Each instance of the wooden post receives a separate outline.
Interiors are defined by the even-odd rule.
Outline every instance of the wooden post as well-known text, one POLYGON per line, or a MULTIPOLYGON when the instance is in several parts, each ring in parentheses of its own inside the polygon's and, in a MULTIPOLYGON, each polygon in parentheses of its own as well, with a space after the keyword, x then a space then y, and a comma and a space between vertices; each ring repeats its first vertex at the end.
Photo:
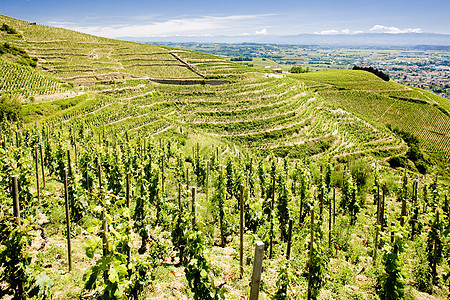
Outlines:
POLYGON ((336 208, 335 201, 336 197, 335 196, 335 187, 333 187, 333 225, 335 225, 335 219, 336 211, 335 213, 336 208))
POLYGON ((196 226, 196 209, 195 205, 196 203, 197 189, 196 187, 192 187, 192 215, 193 213, 192 222, 192 227, 195 228, 196 226))
MULTIPOLYGON (((12 188, 13 208, 14 216, 18 225, 20 225, 20 207, 19 202, 18 187, 18 183, 17 179, 18 175, 13 175, 12 178, 12 188)), ((23 284, 22 280, 19 280, 17 284, 18 284, 18 289, 19 299, 26 299, 24 295, 24 291, 23 284)))
POLYGON ((424 184, 423 191, 423 199, 424 197, 423 202, 423 214, 425 214, 427 210, 427 186, 428 185, 424 184))
POLYGON ((186 168, 186 189, 189 191, 190 186, 189 181, 189 168, 186 168))
MULTIPOLYGON (((178 186, 178 201, 179 213, 179 217, 177 221, 178 223, 178 227, 182 226, 181 225, 181 218, 183 209, 182 205, 181 194, 181 184, 179 181, 178 186)), ((181 265, 183 261, 184 249, 184 245, 180 245, 179 254, 179 265, 181 265)))
POLYGON ((439 208, 435 208, 436 214, 436 222, 435 220, 436 225, 431 229, 435 231, 435 237, 433 253, 433 260, 431 274, 433 278, 432 277, 433 284, 436 284, 437 278, 437 259, 438 241, 438 237, 437 237, 439 233, 438 231, 439 229, 439 208))
POLYGON ((18 224, 20 224, 20 206, 19 201, 18 182, 18 175, 13 175, 12 178, 12 191, 13 205, 13 209, 14 217, 15 217, 18 224))
POLYGON ((39 144, 40 153, 41 167, 43 183, 43 187, 45 188, 45 177, 44 166, 43 153, 42 144, 39 144))
POLYGON ((286 259, 289 260, 290 260, 291 249, 292 239, 292 225, 293 221, 291 217, 289 220, 288 231, 288 239, 287 244, 286 259))
POLYGON ((165 157, 164 150, 162 150, 161 163, 161 191, 163 196, 164 192, 164 181, 165 177, 164 168, 164 159, 165 157))
POLYGON ((264 255, 264 244, 261 240, 256 242, 252 276, 250 292, 250 300, 257 300, 259 295, 259 291, 261 279, 262 267, 262 263, 264 255))
POLYGON ((403 226, 404 225, 404 221, 406 216, 406 199, 404 198, 402 198, 401 216, 400 219, 400 226, 403 226))
POLYGON ((67 170, 65 169, 63 170, 64 176, 64 188, 65 204, 66 222, 67 242, 68 256, 69 272, 71 272, 72 268, 71 244, 70 220, 69 205, 68 195, 67 174, 67 170))
POLYGON ((378 244, 378 238, 380 227, 380 216, 381 206, 382 204, 379 198, 379 193, 378 195, 377 208, 376 227, 375 243, 373 255, 373 263, 374 267, 376 263, 378 244))
POLYGON ((72 179, 73 177, 73 171, 71 165, 71 158, 70 151, 68 148, 67 152, 68 168, 68 177, 69 175, 72 179))
POLYGON ((329 201, 329 218, 328 222, 329 236, 328 235, 329 239, 329 249, 332 249, 332 241, 331 243, 332 233, 331 229, 332 223, 332 201, 329 201))
POLYGON ((130 207, 130 174, 128 173, 126 173, 126 203, 128 210, 130 207))
POLYGON ((377 203, 380 202, 380 188, 378 183, 377 185, 377 195, 376 200, 377 198, 377 203))
POLYGON ((386 184, 384 184, 383 187, 382 191, 383 193, 382 197, 382 201, 380 209, 380 221, 381 231, 383 231, 385 221, 384 218, 385 204, 386 188, 386 184))
MULTIPOLYGON (((108 227, 106 215, 106 208, 103 208, 101 216, 102 222, 102 249, 103 257, 106 257, 108 254, 108 246, 107 233, 108 227)), ((105 270, 103 275, 105 280, 108 278, 108 272, 109 271, 105 270)))
POLYGON ((102 175, 101 168, 101 164, 98 164, 98 174, 99 186, 99 190, 101 194, 102 190, 101 192, 102 189, 102 175))
MULTIPOLYGON (((394 231, 395 230, 391 229, 391 233, 390 240, 391 243, 394 243, 394 237, 395 237, 394 235, 394 231)), ((391 227, 392 229, 395 225, 395 223, 393 220, 391 223, 391 227)))
POLYGON ((415 180, 413 183, 413 197, 412 201, 413 203, 412 205, 414 209, 413 214, 411 221, 411 240, 413 240, 416 232, 416 225, 418 217, 418 211, 417 196, 418 182, 415 180))
POLYGON ((219 148, 217 145, 216 150, 217 163, 219 166, 219 148))
POLYGON ((311 288, 312 280, 312 263, 314 247, 313 248, 314 236, 314 208, 312 208, 311 211, 311 223, 310 242, 309 264, 308 287, 308 293, 307 300, 312 299, 312 292, 311 288))
POLYGON ((74 145, 75 157, 75 164, 78 168, 77 157, 77 144, 75 141, 74 145))
POLYGON ((40 193, 39 176, 39 162, 38 153, 38 149, 36 146, 35 151, 35 166, 36 176, 36 180, 37 198, 39 204, 40 202, 40 193))
POLYGON ((178 203, 179 211, 182 212, 181 194, 181 183, 179 183, 178 186, 178 203))
POLYGON ((239 205, 240 209, 240 256, 239 254, 240 260, 240 278, 242 278, 244 269, 243 268, 243 243, 244 223, 244 204, 243 206, 244 198, 244 187, 241 183, 240 186, 240 201, 239 205))
POLYGON ((205 188, 206 192, 205 196, 206 196, 205 202, 207 203, 208 202, 209 194, 209 161, 207 161, 206 172, 206 177, 205 188))
POLYGON ((322 217, 323 212, 323 208, 324 194, 324 186, 321 186, 320 195, 320 207, 319 211, 320 219, 323 219, 323 215, 322 217))
POLYGON ((273 180, 273 188, 272 195, 271 208, 269 212, 270 231, 269 233, 270 237, 269 252, 269 259, 272 259, 273 251, 273 228, 272 215, 274 207, 275 197, 275 173, 273 176, 272 182, 273 180))
MULTIPOLYGON (((130 208, 130 178, 129 173, 126 173, 126 205, 129 210, 130 208)), ((131 247, 129 246, 127 246, 127 267, 129 267, 131 262, 131 247)), ((129 271, 130 273, 130 270, 129 271)))

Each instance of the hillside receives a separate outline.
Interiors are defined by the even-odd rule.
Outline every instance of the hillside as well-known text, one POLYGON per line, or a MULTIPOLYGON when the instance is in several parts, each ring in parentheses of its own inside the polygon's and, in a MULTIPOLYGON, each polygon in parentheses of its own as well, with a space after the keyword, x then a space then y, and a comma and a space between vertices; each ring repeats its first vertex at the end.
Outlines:
MULTIPOLYGON (((239 65, 230 63, 218 58, 193 52, 173 49, 96 37, 67 30, 27 22, 0 15, 0 23, 7 24, 19 33, 18 36, 1 32, 3 40, 26 50, 32 58, 36 58, 38 63, 38 69, 43 70, 57 78, 76 83, 91 84, 98 82, 117 81, 133 78, 140 78, 144 79, 155 78, 199 79, 210 73, 215 74, 213 68, 218 67, 226 68, 231 73, 238 72, 242 69, 239 65)), ((221 74, 227 71, 223 70, 221 74)))
MULTIPOLYGON (((120 94, 102 103, 119 102, 128 88, 131 92, 128 98, 141 97, 134 105, 137 112, 128 117, 126 110, 119 113, 125 119, 124 127, 136 117, 141 119, 136 122, 142 125, 149 111, 141 103, 157 103, 165 109, 158 112, 158 106, 152 107, 152 123, 157 119, 167 127, 184 126, 198 130, 218 138, 225 138, 247 148, 270 149, 283 156, 289 153, 296 158, 302 153, 316 154, 321 153, 335 158, 349 154, 374 153, 382 158, 405 152, 406 147, 383 126, 388 125, 411 132, 423 141, 423 149, 448 162, 450 144, 448 114, 450 104, 445 99, 391 82, 385 83, 368 73, 345 71, 312 73, 279 79, 267 78, 259 71, 208 54, 100 38, 62 29, 39 25, 1 16, 0 22, 10 24, 20 35, 1 34, 3 40, 26 50, 30 56, 37 59, 37 69, 28 71, 28 81, 36 81, 36 86, 20 94, 27 96, 48 93, 59 93, 68 89, 57 82, 61 79, 104 94, 120 94), (230 84, 218 87, 212 86, 161 86, 146 80, 153 79, 202 80, 204 76, 210 78, 241 74, 250 71, 254 73, 250 76, 241 76, 230 84), (184 104, 180 106, 172 100, 182 98, 184 104), (353 126, 355 130, 347 130, 346 122, 353 126), (34 73, 45 79, 34 79, 34 73), (47 82, 51 76, 56 83, 47 82), (346 118, 345 122, 335 122, 346 118)), ((2 93, 18 93, 31 84, 24 79, 3 77, 2 93)), ((108 111, 104 110, 106 126, 112 130, 123 125, 115 109, 124 106, 116 104, 114 110, 115 117, 108 116, 108 111)), ((6 71, 13 65, 3 62, 2 73, 19 75, 25 71, 6 71)), ((77 113, 71 108, 71 114, 77 113)))
POLYGON ((450 103, 446 99, 390 81, 386 82, 366 71, 338 70, 273 76, 262 69, 244 66, 219 57, 198 52, 101 38, 0 16, 0 24, 5 23, 18 33, 0 32, 0 42, 22 49, 36 65, 22 65, 18 55, 0 55, 0 102, 2 110, 17 97, 21 103, 21 123, 2 119, 0 142, 0 255, 0 293, 20 282, 43 298, 50 292, 55 299, 141 299, 198 299, 247 298, 256 242, 260 240, 266 243, 260 299, 304 299, 311 288, 316 299, 381 299, 391 292, 382 288, 392 283, 408 299, 444 299, 449 292, 450 249, 449 242, 450 103), (9 249, 18 249, 14 254, 28 271, 9 272, 9 249), (11 209, 11 187, 18 180, 17 198, 21 209, 11 209), (71 237, 73 261, 68 258, 67 244, 71 237), (292 246, 291 258, 286 258, 288 250, 292 246), (18 226, 18 211, 23 222, 18 226), (289 222, 292 231, 288 238, 289 222))

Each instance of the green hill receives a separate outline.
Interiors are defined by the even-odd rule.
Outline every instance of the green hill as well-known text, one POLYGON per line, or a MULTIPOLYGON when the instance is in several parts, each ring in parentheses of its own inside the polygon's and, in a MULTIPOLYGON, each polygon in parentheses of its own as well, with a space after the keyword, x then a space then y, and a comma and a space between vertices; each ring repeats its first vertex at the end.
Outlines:
MULTIPOLYGON (((113 132, 138 131, 142 134, 154 134, 162 130, 184 128, 247 148, 283 156, 301 157, 307 155, 318 155, 339 159, 354 156, 372 156, 379 160, 406 153, 408 147, 400 137, 387 128, 404 130, 418 137, 424 152, 432 157, 448 162, 450 154, 450 142, 449 101, 424 91, 409 88, 391 81, 385 82, 368 72, 344 70, 306 73, 279 78, 268 78, 261 72, 209 54, 101 38, 53 27, 32 24, 0 15, 0 21, 15 30, 17 34, 2 33, 1 39, 24 50, 37 61, 37 68, 19 66, 6 57, 0 60, 2 67, 1 94, 28 96, 66 92, 69 86, 65 82, 81 86, 73 92, 96 92, 106 108, 98 111, 102 120, 92 124, 86 116, 87 104, 80 112, 73 108, 65 115, 61 112, 54 116, 46 115, 47 123, 69 118, 71 122, 83 122, 94 128, 104 128, 113 132), (180 85, 180 83, 204 83, 205 78, 228 78, 231 82, 224 85, 180 85), (170 84, 157 84, 162 81, 170 84)), ((26 111, 33 116, 33 103, 26 111)), ((92 106, 96 110, 102 107, 92 106)))

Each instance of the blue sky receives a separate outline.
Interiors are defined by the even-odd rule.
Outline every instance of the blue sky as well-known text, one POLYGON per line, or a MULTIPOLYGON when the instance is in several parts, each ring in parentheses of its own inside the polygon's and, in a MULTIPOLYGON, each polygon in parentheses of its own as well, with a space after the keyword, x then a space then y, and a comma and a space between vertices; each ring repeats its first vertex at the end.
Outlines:
POLYGON ((192 0, 186 1, 164 0, 153 1, 133 0, 124 1, 112 0, 0 0, 0 14, 48 25, 62 27, 96 35, 116 38, 125 37, 180 36, 255 35, 290 35, 306 33, 319 33, 324 34, 386 32, 392 33, 413 32, 450 33, 450 0, 376 0, 351 0, 347 1, 327 0, 279 0, 239 1, 235 0, 219 1, 192 0))

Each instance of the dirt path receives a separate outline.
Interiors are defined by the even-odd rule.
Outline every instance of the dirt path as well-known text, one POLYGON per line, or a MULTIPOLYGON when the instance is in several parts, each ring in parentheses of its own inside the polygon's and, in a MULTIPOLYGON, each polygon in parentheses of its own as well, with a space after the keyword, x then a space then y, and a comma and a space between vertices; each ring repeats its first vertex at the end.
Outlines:
POLYGON ((174 51, 170 51, 169 54, 171 55, 180 62, 184 65, 190 70, 199 76, 203 78, 206 76, 202 74, 192 66, 188 63, 181 59, 174 51))
POLYGON ((49 95, 34 96, 36 102, 41 102, 45 101, 58 100, 58 99, 74 97, 79 96, 85 94, 85 92, 80 92, 69 91, 65 92, 57 93, 49 95))

